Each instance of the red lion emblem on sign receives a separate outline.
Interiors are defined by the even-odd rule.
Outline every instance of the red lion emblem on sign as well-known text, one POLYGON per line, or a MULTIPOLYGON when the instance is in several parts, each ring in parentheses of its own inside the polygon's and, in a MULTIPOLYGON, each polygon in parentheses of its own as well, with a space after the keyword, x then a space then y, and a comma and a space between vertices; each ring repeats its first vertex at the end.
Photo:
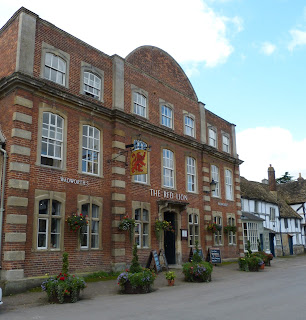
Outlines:
POLYGON ((146 152, 143 152, 143 156, 141 153, 143 151, 137 151, 139 152, 135 152, 132 154, 131 165, 131 171, 132 173, 139 172, 143 172, 143 168, 142 167, 146 166, 146 163, 144 161, 146 156, 146 152))

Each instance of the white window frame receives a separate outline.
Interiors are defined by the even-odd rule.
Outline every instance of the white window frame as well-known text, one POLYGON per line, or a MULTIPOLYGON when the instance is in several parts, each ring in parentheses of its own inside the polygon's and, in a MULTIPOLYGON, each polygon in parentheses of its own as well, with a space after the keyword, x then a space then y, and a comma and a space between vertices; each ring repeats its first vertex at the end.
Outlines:
POLYGON ((192 157, 186 157, 186 162, 187 180, 187 191, 190 192, 195 193, 197 189, 197 185, 196 166, 196 160, 192 157))
POLYGON ((270 208, 270 220, 271 222, 275 222, 276 220, 276 212, 275 208, 271 207, 270 208))
POLYGON ((191 212, 189 213, 188 214, 188 224, 189 228, 188 237, 189 239, 188 244, 189 242, 189 247, 195 247, 195 244, 197 240, 199 244, 200 242, 200 236, 199 219, 199 215, 200 214, 191 212))
POLYGON ((101 89, 102 81, 101 77, 97 75, 92 72, 88 71, 84 71, 83 74, 83 86, 84 94, 92 97, 98 100, 102 99, 101 98, 101 89))
POLYGON ((173 129, 173 108, 170 107, 170 106, 163 104, 161 106, 161 124, 166 127, 172 129, 173 129))
POLYGON ((230 140, 228 135, 224 134, 222 136, 222 150, 227 153, 230 153, 230 140))
POLYGON ((41 150, 41 161, 40 159, 41 164, 53 167, 61 168, 63 160, 63 151, 64 131, 64 127, 65 123, 63 118, 57 114, 46 111, 42 115, 42 127, 41 150), (46 153, 43 154, 43 147, 44 143, 46 146, 46 153), (56 149, 60 149, 59 156, 56 155, 56 149), (47 159, 52 159, 50 163, 53 162, 49 165, 47 159), (48 122, 45 122, 46 118, 48 118, 48 122), (57 124, 61 121, 61 126, 57 124), (47 158, 44 162, 43 158, 47 158), (53 149, 53 156, 52 153, 52 147, 53 149), (55 121, 51 120, 54 119, 55 121))
POLYGON ((276 235, 275 233, 275 242, 276 246, 281 246, 281 236, 278 232, 276 235))
MULTIPOLYGON (((220 231, 216 231, 214 234, 214 245, 219 246, 223 244, 222 230, 220 231)), ((213 222, 217 224, 222 226, 222 216, 220 215, 214 215, 213 218, 213 222)))
POLYGON ((209 127, 208 130, 209 145, 215 148, 217 148, 217 132, 215 128, 211 127, 209 127))
POLYGON ((100 226, 102 222, 101 223, 100 214, 101 210, 100 206, 96 204, 91 202, 86 202, 88 203, 83 203, 81 206, 81 212, 83 215, 88 221, 88 225, 84 227, 83 226, 83 230, 80 230, 80 248, 83 249, 90 249, 94 250, 100 248, 100 226), (81 239, 82 235, 82 234, 86 234, 87 238, 86 245, 82 245, 81 239), (97 246, 92 247, 92 243, 93 243, 92 239, 92 235, 97 236, 97 242, 96 240, 97 246), (98 224, 97 233, 93 231, 92 227, 93 227, 94 223, 98 224), (97 213, 97 217, 93 215, 93 209, 95 206, 97 213), (89 210, 85 211, 83 206, 88 206, 89 210))
POLYGON ((194 118, 187 115, 185 115, 184 118, 184 122, 185 134, 192 137, 195 137, 195 122, 194 118))
POLYGON ((137 248, 149 248, 150 236, 149 231, 150 233, 150 212, 147 208, 143 208, 141 205, 140 207, 133 209, 133 216, 135 220, 136 224, 134 236, 134 240, 137 245, 137 248), (144 214, 145 210, 147 213, 147 220, 144 220, 144 214), (147 244, 144 244, 144 238, 145 236, 147 240, 146 239, 147 244), (138 212, 139 219, 136 215, 137 210, 139 213, 138 212), (147 232, 144 231, 147 230, 147 232))
MULTIPOLYGON (((228 244, 231 245, 236 245, 236 233, 232 232, 234 231, 229 231, 228 234, 228 244)), ((228 226, 236 226, 236 220, 234 216, 229 216, 227 220, 228 220, 228 226)))
POLYGON ((168 149, 163 149, 163 185, 164 187, 173 189, 174 187, 174 152, 168 149))
POLYGON ((215 181, 216 185, 215 191, 212 191, 212 197, 220 197, 220 191, 219 174, 219 168, 217 166, 213 165, 211 165, 211 178, 215 181))
MULTIPOLYGON (((134 182, 144 184, 148 184, 148 173, 146 174, 135 175, 133 176, 134 182)), ((138 140, 134 140, 134 150, 138 150, 140 149, 145 150, 143 149, 148 147, 148 146, 146 142, 138 140)), ((147 162, 148 166, 149 167, 149 160, 147 157, 147 162)), ((147 152, 147 156, 149 155, 149 152, 147 152)), ((148 170, 150 169, 148 167, 148 170)))
POLYGON ((82 127, 82 165, 81 163, 82 173, 84 173, 99 176, 100 174, 100 153, 101 135, 101 131, 95 127, 91 126, 85 123, 82 127), (84 134, 84 129, 86 131, 84 134), (85 142, 86 140, 86 146, 85 142))
POLYGON ((244 235, 243 233, 244 239, 244 251, 247 251, 247 242, 250 241, 250 248, 252 252, 257 252, 258 250, 258 244, 257 240, 259 239, 258 227, 258 223, 256 222, 245 222, 243 223, 244 235))
POLYGON ((143 94, 139 92, 135 91, 132 92, 133 98, 133 113, 142 117, 147 118, 147 97, 143 94))
POLYGON ((65 60, 61 57, 55 54, 50 52, 46 52, 45 57, 44 74, 44 78, 55 83, 65 86, 66 80, 66 76, 67 64, 65 60), (56 79, 52 79, 52 73, 55 73, 56 79), (60 78, 62 78, 62 81, 60 81, 60 78), (47 61, 50 60, 50 63, 47 61))
POLYGON ((225 169, 225 187, 226 199, 229 200, 233 200, 233 184, 232 171, 228 169, 225 169))

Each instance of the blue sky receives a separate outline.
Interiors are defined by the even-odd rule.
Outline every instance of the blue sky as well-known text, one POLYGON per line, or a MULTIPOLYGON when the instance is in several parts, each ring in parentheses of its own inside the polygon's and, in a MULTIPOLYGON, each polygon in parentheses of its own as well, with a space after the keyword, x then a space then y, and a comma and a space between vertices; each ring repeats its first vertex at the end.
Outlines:
POLYGON ((154 45, 168 52, 184 69, 196 91, 199 100, 205 103, 208 109, 230 122, 236 124, 238 156, 245 162, 241 165, 241 175, 251 180, 259 181, 266 177, 269 164, 274 166, 277 178, 287 171, 297 179, 299 172, 306 178, 306 71, 306 1, 300 0, 157 0, 153 2, 148 0, 88 0, 85 7, 76 5, 71 12, 70 1, 52 0, 52 6, 48 6, 42 0, 0 0, 0 23, 1 27, 22 5, 51 23, 110 55, 117 54, 123 57, 140 45, 154 45))

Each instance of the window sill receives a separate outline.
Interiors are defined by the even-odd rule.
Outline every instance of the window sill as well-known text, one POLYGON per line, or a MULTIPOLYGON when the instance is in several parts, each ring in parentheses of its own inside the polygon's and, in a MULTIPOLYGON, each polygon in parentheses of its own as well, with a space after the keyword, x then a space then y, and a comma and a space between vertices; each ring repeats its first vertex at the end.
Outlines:
POLYGON ((60 171, 65 172, 68 170, 65 168, 61 168, 45 165, 44 165, 40 163, 36 163, 35 165, 42 168, 46 169, 50 169, 60 171))

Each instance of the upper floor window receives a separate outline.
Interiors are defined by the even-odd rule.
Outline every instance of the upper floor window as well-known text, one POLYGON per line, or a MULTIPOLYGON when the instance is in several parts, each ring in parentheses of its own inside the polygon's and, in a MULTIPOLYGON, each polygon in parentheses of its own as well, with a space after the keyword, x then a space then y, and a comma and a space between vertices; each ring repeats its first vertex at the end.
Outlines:
POLYGON ((37 249, 60 249, 61 231, 62 233, 61 227, 61 223, 63 218, 61 212, 61 202, 51 199, 44 199, 39 201, 38 210, 37 238, 37 249))
POLYGON ((196 163, 195 159, 191 157, 187 157, 187 191, 190 192, 195 192, 196 190, 196 163))
POLYGON ((195 246, 196 242, 199 242, 199 217, 197 213, 191 213, 188 215, 189 233, 189 245, 191 246, 195 246))
POLYGON ((222 150, 225 152, 229 153, 230 151, 229 141, 229 137, 226 135, 222 135, 222 150))
POLYGON ((82 172, 87 173, 99 175, 100 150, 100 132, 97 128, 87 125, 83 125, 82 140, 82 172))
POLYGON ((89 72, 84 72, 84 94, 88 95, 96 99, 100 100, 101 94, 101 78, 94 74, 89 72))
POLYGON ((41 164, 57 167, 61 167, 63 155, 63 128, 64 122, 63 118, 55 114, 48 112, 44 112, 43 115, 42 133, 41 150, 41 164))
POLYGON ((95 248, 95 249, 99 248, 99 242, 100 233, 99 235, 100 225, 100 207, 94 204, 90 203, 87 203, 82 205, 81 210, 82 215, 88 220, 88 224, 87 226, 83 226, 80 232, 80 247, 84 249, 86 249, 95 248))
POLYGON ((225 172, 225 177, 226 193, 226 199, 228 200, 232 200, 233 198, 233 191, 232 176, 232 172, 230 170, 226 169, 225 172))
MULTIPOLYGON (((146 184, 148 183, 148 174, 140 174, 138 175, 134 175, 134 182, 136 182, 146 184)), ((147 147, 147 143, 143 142, 145 141, 138 140, 134 140, 134 150, 140 150, 138 149, 145 150, 147 147)), ((148 156, 148 153, 147 154, 148 156)))
POLYGON ((217 139, 216 130, 214 128, 210 127, 208 130, 209 136, 209 145, 215 147, 217 147, 217 139))
POLYGON ((172 151, 167 149, 163 149, 163 186, 165 187, 174 188, 174 158, 173 153, 172 151))
POLYGON ((183 117, 185 118, 185 134, 189 136, 193 137, 195 136, 194 119, 188 116, 183 117))
POLYGON ((143 117, 147 117, 147 100, 145 96, 137 92, 133 92, 133 98, 134 110, 133 108, 134 113, 143 117))
POLYGON ((161 108, 161 121, 162 125, 166 126, 167 127, 172 129, 173 127, 173 113, 172 108, 168 107, 170 106, 162 105, 161 108))
POLYGON ((219 170, 217 166, 213 165, 211 167, 211 175, 212 179, 216 182, 216 186, 215 191, 212 191, 212 196, 215 197, 219 197, 220 195, 219 177, 219 170))
POLYGON ((288 219, 286 218, 284 218, 284 225, 287 230, 288 228, 288 219))
POLYGON ((135 238, 135 244, 136 242, 138 248, 148 248, 149 246, 149 212, 147 209, 143 208, 136 208, 134 211, 134 218, 136 223, 134 236, 135 238))
POLYGON ((44 76, 45 78, 61 85, 65 85, 66 71, 66 64, 65 60, 64 60, 58 56, 51 53, 46 53, 45 57, 44 76))
POLYGON ((270 207, 270 221, 275 221, 275 208, 270 207))

